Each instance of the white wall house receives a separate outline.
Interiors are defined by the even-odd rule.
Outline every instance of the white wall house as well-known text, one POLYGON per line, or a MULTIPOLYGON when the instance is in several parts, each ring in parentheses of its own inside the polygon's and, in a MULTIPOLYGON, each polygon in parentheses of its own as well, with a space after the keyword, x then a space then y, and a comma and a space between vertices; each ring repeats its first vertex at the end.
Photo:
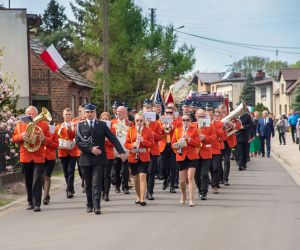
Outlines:
POLYGON ((7 73, 11 80, 16 80, 15 90, 16 88, 16 95, 19 95, 18 107, 21 108, 27 107, 29 104, 29 98, 30 94, 29 85, 29 69, 28 46, 27 21, 26 16, 26 9, 0 9, 0 46, 3 50, 4 54, 2 59, 1 72, 3 73, 7 73))
POLYGON ((273 79, 271 78, 265 78, 265 79, 257 81, 256 80, 253 84, 255 87, 255 104, 261 103, 266 107, 268 108, 270 112, 273 112, 273 79))

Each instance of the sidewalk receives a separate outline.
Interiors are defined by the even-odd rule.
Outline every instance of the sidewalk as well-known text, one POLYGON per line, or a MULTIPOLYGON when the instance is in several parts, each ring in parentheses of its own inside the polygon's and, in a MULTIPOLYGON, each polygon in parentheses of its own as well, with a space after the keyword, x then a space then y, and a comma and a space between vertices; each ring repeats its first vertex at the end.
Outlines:
POLYGON ((292 142, 292 140, 291 133, 286 133, 286 145, 280 145, 279 142, 279 138, 278 133, 276 133, 274 138, 272 138, 271 145, 271 149, 272 153, 271 156, 281 164, 287 171, 295 181, 299 186, 300 184, 300 156, 299 145, 292 142))

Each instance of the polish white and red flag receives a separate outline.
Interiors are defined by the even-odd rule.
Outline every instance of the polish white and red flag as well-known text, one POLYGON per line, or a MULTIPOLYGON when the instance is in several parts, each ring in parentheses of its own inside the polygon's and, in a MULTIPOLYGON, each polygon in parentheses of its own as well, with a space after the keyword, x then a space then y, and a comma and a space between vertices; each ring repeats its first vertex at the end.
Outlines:
POLYGON ((52 43, 47 49, 40 54, 41 59, 45 62, 52 71, 53 72, 55 72, 66 64, 66 63, 56 49, 52 43))

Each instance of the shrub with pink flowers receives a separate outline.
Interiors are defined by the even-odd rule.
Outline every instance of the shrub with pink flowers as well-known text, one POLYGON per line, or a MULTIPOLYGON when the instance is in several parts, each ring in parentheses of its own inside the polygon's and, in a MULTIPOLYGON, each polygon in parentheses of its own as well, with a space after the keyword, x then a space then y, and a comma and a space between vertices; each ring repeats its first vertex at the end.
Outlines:
POLYGON ((17 111, 16 109, 17 99, 14 94, 14 87, 15 81, 12 81, 7 74, 2 73, 1 68, 3 52, 3 49, 0 48, 0 140, 1 138, 0 145, 0 171, 6 169, 7 171, 11 171, 15 168, 16 159, 18 156, 18 151, 15 145, 11 143, 11 136, 15 127, 17 119, 17 111))

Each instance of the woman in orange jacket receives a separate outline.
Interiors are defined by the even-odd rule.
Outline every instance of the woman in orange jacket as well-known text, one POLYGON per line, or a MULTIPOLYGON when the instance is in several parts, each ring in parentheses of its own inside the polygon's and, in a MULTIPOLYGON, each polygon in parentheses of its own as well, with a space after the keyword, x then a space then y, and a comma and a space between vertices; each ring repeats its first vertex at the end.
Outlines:
MULTIPOLYGON (((103 187, 102 185, 104 195, 104 199, 105 201, 109 201, 109 194, 111 183, 111 173, 112 167, 114 163, 114 147, 112 143, 106 138, 105 141, 105 148, 107 161, 105 165, 103 177, 103 187)), ((109 113, 107 112, 103 112, 100 116, 100 120, 106 122, 111 120, 111 117, 109 113)), ((108 127, 109 125, 109 123, 107 122, 108 127)))
POLYGON ((44 206, 49 204, 50 197, 49 193, 51 184, 51 177, 56 160, 56 148, 57 150, 59 144, 58 141, 58 133, 57 135, 58 129, 54 126, 56 125, 49 125, 50 130, 51 140, 46 144, 45 151, 45 160, 43 178, 43 183, 44 195, 43 202, 44 206))
POLYGON ((144 114, 138 113, 135 117, 135 126, 130 128, 129 129, 126 138, 125 144, 125 148, 129 150, 128 160, 132 175, 134 176, 135 188, 137 196, 135 203, 145 207, 146 203, 144 200, 147 184, 147 175, 149 171, 150 155, 150 149, 155 145, 152 130, 144 126, 145 121, 144 114))
POLYGON ((191 126, 191 118, 189 114, 182 115, 182 126, 178 126, 175 130, 172 139, 172 146, 176 151, 176 161, 178 165, 179 169, 179 182, 182 195, 180 202, 181 204, 185 204, 186 200, 186 179, 189 183, 189 199, 190 197, 189 205, 194 207, 194 188, 195 172, 197 161, 199 158, 196 148, 200 148, 200 140, 196 126, 191 126))

